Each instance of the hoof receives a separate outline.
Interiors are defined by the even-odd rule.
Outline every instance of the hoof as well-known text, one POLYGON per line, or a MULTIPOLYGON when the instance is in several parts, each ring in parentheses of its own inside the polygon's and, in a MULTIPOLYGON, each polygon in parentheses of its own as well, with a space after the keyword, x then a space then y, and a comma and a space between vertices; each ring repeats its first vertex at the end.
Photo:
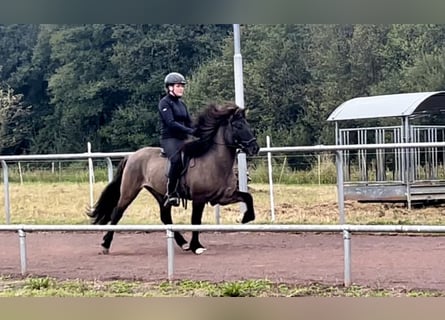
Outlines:
POLYGON ((193 252, 197 255, 200 255, 204 253, 207 249, 205 248, 198 248, 193 252))
POLYGON ((182 245, 181 248, 183 251, 189 251, 190 249, 190 245, 187 243, 186 243, 182 245))
POLYGON ((242 224, 244 224, 255 220, 255 216, 254 215, 252 216, 247 216, 245 214, 241 221, 242 224))
POLYGON ((109 254, 109 248, 102 247, 102 254, 107 255, 109 254))

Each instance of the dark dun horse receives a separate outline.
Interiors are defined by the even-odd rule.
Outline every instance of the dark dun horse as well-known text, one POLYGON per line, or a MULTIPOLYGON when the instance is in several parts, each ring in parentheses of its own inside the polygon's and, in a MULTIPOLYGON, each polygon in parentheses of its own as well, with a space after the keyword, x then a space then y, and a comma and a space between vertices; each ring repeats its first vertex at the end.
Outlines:
MULTIPOLYGON (((186 171, 180 180, 178 189, 182 200, 192 200, 192 210, 191 223, 195 225, 201 224, 203 209, 207 203, 225 205, 243 201, 247 208, 241 222, 246 223, 255 220, 252 196, 246 192, 239 191, 236 177, 233 169, 237 148, 241 149, 248 155, 254 155, 258 153, 259 147, 246 119, 244 110, 231 103, 223 105, 208 105, 197 120, 197 135, 201 138, 185 143, 182 150, 187 160, 186 171)), ((107 224, 116 225, 122 217, 125 210, 136 197, 143 187, 152 194, 159 204, 161 221, 165 224, 172 224, 171 207, 163 207, 167 180, 166 176, 168 161, 162 154, 161 149, 157 147, 146 147, 138 150, 121 161, 114 179, 106 186, 92 210, 87 213, 92 219, 92 223, 103 225, 107 224)), ((191 250, 196 254, 201 254, 205 249, 199 241, 199 232, 194 231, 189 245, 179 231, 174 233, 176 244, 184 250, 191 250)), ((104 254, 108 253, 114 235, 114 231, 109 231, 104 235, 102 246, 104 254)))

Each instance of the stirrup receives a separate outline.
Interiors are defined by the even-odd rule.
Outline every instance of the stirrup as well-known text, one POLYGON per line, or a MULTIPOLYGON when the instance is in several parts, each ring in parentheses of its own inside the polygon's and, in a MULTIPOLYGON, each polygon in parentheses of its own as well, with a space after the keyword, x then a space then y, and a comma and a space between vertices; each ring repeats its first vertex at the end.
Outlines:
POLYGON ((175 195, 167 195, 167 197, 164 203, 164 207, 171 206, 173 206, 178 207, 180 204, 180 198, 175 195))

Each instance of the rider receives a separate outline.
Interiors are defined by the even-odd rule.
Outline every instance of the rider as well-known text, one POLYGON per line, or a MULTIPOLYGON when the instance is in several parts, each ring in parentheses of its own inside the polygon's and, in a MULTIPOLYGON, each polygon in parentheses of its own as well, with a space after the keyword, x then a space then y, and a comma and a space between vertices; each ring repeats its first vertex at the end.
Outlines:
POLYGON ((171 72, 165 77, 164 82, 167 93, 160 101, 158 106, 161 123, 161 133, 160 144, 164 151, 170 162, 170 167, 168 173, 167 190, 166 199, 164 206, 172 205, 179 206, 179 196, 176 191, 178 183, 180 172, 182 168, 181 161, 181 155, 180 148, 189 135, 194 135, 196 131, 192 126, 192 121, 186 105, 181 98, 183 96, 186 80, 182 74, 175 72, 171 72))

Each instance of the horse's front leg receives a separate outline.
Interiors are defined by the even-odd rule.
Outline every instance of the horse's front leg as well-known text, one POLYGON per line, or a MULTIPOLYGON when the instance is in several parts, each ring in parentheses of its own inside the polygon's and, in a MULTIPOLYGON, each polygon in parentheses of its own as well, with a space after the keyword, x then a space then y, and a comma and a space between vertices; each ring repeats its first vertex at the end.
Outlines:
POLYGON ((255 213, 253 205, 253 199, 250 193, 247 192, 237 191, 236 195, 239 199, 245 203, 247 208, 246 212, 245 212, 241 222, 244 224, 249 222, 255 220, 255 213))
MULTIPOLYGON (((164 207, 162 202, 162 198, 161 197, 159 202, 160 210, 160 217, 162 222, 167 225, 169 224, 173 224, 173 222, 171 212, 171 206, 164 207)), ((189 244, 187 242, 180 232, 176 231, 174 231, 174 237, 177 244, 181 249, 185 251, 190 250, 189 244)))
MULTIPOLYGON (((192 214, 191 221, 192 225, 201 225, 203 212, 205 205, 205 203, 196 203, 194 200, 192 203, 192 214)), ((190 244, 190 250, 196 254, 200 255, 201 254, 207 249, 200 243, 199 238, 199 231, 193 231, 192 234, 192 238, 190 244)))

